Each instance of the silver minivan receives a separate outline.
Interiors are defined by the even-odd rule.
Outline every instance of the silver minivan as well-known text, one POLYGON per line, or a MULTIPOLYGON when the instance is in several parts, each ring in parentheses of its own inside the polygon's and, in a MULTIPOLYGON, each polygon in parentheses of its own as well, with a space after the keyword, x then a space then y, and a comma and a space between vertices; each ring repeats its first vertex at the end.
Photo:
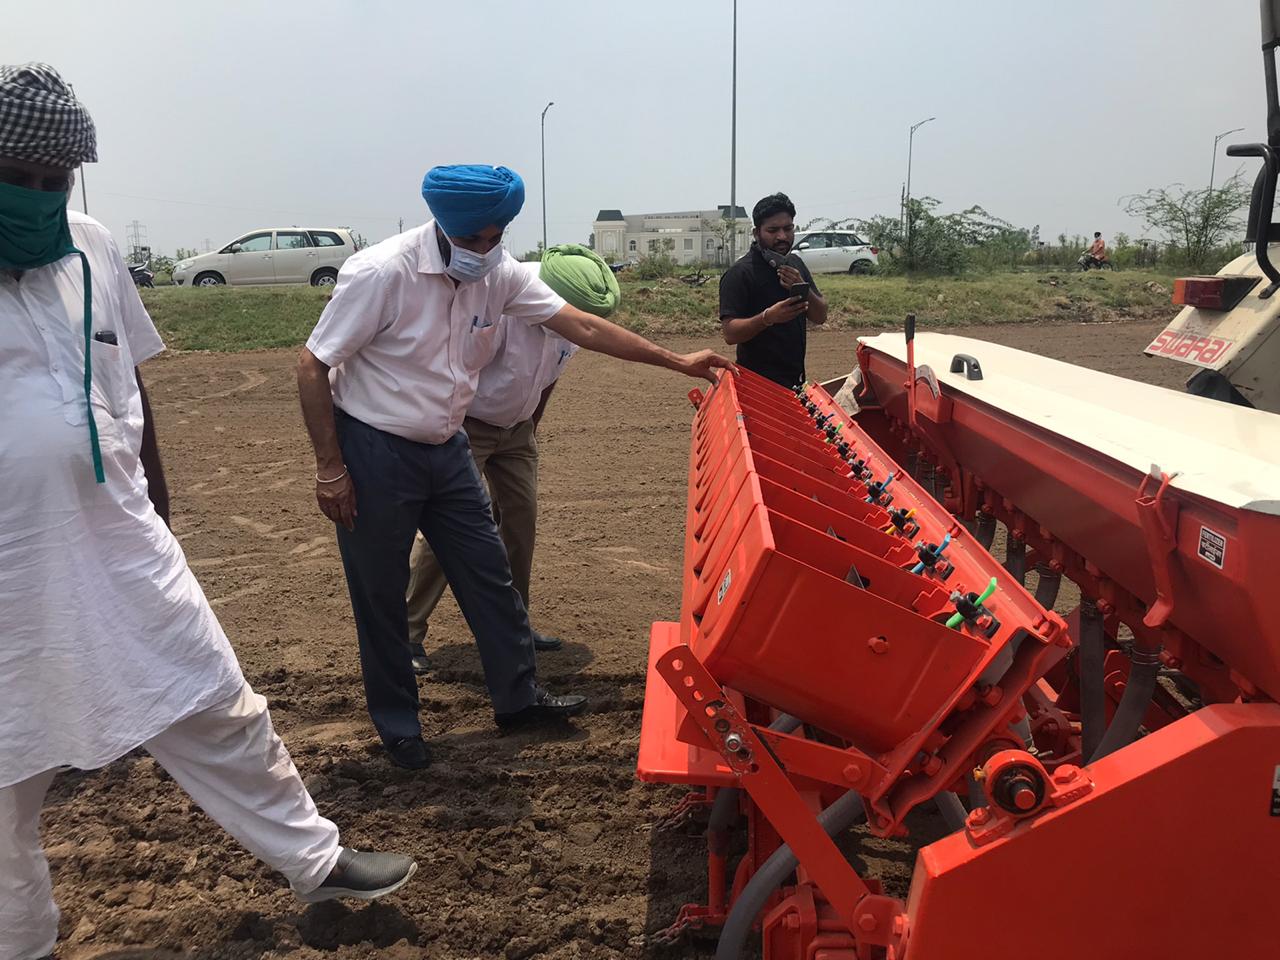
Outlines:
POLYGON ((339 268, 356 250, 355 241, 350 231, 344 228, 288 228, 261 228, 242 236, 217 251, 180 261, 173 269, 172 278, 176 285, 204 286, 288 283, 309 283, 315 286, 332 286, 336 281, 339 268))

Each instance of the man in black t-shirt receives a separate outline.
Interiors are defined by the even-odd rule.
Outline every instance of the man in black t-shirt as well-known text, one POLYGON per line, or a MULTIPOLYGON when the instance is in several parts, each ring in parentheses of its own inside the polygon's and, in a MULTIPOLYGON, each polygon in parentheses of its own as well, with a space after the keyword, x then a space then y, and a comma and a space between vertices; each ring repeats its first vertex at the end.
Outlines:
POLYGON ((737 363, 787 388, 804 382, 807 323, 821 324, 827 320, 827 303, 817 288, 806 265, 793 252, 795 207, 786 195, 778 192, 759 201, 753 209, 753 244, 749 251, 723 274, 720 281, 720 315, 725 343, 737 346, 737 363), (801 282, 809 285, 808 297, 791 296, 790 289, 801 282))

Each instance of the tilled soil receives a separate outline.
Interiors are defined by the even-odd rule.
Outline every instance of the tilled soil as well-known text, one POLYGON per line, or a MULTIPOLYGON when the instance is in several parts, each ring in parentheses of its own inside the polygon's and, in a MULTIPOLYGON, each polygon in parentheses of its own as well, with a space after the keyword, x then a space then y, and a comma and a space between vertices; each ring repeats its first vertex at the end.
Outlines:
MULTIPOLYGON (((371 905, 300 905, 280 881, 204 816, 149 757, 139 752, 96 772, 63 774, 50 793, 43 826, 62 910, 62 960, 259 960, 263 958, 596 958, 710 955, 705 943, 660 947, 650 937, 705 892, 703 845, 695 829, 654 829, 683 791, 640 784, 634 778, 649 623, 678 615, 691 384, 663 371, 582 354, 565 375, 542 426, 542 510, 532 612, 540 630, 565 638, 564 650, 540 656, 540 674, 550 688, 589 694, 592 711, 566 729, 500 737, 494 728, 475 649, 455 605, 447 598, 430 629, 431 674, 422 684, 424 726, 438 761, 422 775, 386 763, 364 709, 353 626, 331 527, 313 506, 310 450, 296 409, 292 350, 239 354, 165 356, 145 366, 174 498, 175 529, 255 688, 269 698, 273 717, 322 812, 337 822, 348 845, 411 852, 420 872, 403 892, 371 905)), ((1159 324, 1013 325, 960 332, 1177 388, 1187 368, 1140 355, 1159 324)), ((883 879, 889 893, 905 894, 915 846, 868 838, 858 847, 860 868, 883 879)), ((847 372, 853 362, 853 336, 834 332, 812 336, 809 374, 823 378, 847 372)), ((925 816, 920 840, 936 837, 940 824, 925 816)), ((678 349, 717 345, 685 340, 678 349)))

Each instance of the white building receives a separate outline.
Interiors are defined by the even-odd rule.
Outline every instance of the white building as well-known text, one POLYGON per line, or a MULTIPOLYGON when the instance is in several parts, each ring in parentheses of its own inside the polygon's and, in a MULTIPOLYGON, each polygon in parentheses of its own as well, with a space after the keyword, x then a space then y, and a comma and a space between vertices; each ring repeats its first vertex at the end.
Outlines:
MULTIPOLYGON (((629 259, 637 259, 666 249, 679 264, 705 263, 720 266, 727 265, 729 253, 726 247, 730 230, 728 204, 714 209, 638 215, 625 215, 618 209, 601 209, 593 225, 594 247, 603 259, 611 263, 629 259)), ((737 256, 744 254, 750 245, 751 222, 743 208, 738 206, 736 212, 737 241, 736 248, 737 256)))

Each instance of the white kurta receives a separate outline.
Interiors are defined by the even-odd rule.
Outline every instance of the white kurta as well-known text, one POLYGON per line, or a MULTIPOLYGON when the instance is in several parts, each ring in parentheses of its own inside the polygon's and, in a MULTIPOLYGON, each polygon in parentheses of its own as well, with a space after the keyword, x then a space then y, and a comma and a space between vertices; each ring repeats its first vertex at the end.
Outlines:
MULTIPOLYGON (((466 415, 495 427, 508 429, 531 418, 536 410, 544 390, 560 377, 568 360, 579 350, 578 346, 540 325, 531 325, 505 314, 499 321, 499 339, 496 355, 479 373, 475 395, 466 415)), ((537 276, 541 263, 531 262, 517 265, 531 276, 537 276)))
POLYGON ((94 482, 83 389, 83 294, 81 262, 75 255, 15 278, 0 271, 0 788, 56 767, 96 768, 120 756, 182 719, 234 695, 244 682, 239 665, 178 544, 152 507, 139 454, 144 419, 133 367, 164 349, 109 235, 95 220, 70 212, 73 242, 87 254, 92 272, 93 331, 113 331, 120 344, 93 343, 93 403, 107 482, 94 482))

